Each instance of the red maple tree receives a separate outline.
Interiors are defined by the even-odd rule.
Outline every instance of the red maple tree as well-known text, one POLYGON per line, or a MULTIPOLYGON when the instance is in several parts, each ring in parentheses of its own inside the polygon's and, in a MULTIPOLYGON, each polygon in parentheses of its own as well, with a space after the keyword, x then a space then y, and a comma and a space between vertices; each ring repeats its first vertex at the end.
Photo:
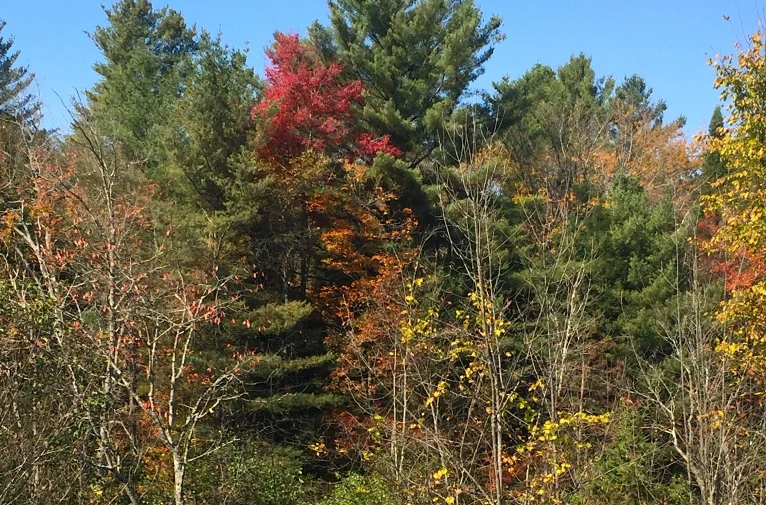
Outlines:
POLYGON ((270 63, 265 70, 266 82, 263 99, 253 108, 251 115, 254 120, 263 122, 263 141, 257 153, 264 159, 284 163, 309 150, 331 154, 339 157, 369 161, 379 152, 400 156, 399 150, 390 145, 388 136, 379 137, 358 130, 354 110, 363 103, 363 86, 360 80, 344 83, 341 78, 343 67, 336 63, 324 64, 314 47, 302 42, 296 34, 276 33, 274 46, 266 51, 270 63))

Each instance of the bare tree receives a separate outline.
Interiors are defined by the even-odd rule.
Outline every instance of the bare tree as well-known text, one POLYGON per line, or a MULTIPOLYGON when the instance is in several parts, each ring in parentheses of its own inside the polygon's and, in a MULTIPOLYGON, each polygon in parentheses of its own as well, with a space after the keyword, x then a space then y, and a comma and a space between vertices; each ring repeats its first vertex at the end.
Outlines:
POLYGON ((698 489, 700 501, 706 505, 732 505, 764 503, 764 463, 763 452, 766 447, 766 413, 759 398, 761 388, 756 374, 750 373, 753 363, 740 363, 722 348, 726 329, 713 319, 718 288, 703 278, 698 251, 692 247, 687 253, 692 270, 692 286, 686 293, 679 293, 675 310, 662 321, 666 338, 672 349, 672 354, 663 368, 642 367, 645 389, 638 390, 655 416, 654 429, 668 437, 671 445, 687 470, 690 482, 698 489))

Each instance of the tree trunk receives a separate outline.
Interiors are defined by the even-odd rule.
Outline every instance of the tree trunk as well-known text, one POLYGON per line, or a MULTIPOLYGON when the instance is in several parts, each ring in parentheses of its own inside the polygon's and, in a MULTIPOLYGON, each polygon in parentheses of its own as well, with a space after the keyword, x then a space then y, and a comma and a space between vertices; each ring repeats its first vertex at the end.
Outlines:
POLYGON ((309 228, 309 221, 307 203, 307 195, 302 195, 301 211, 302 228, 306 234, 306 238, 302 252, 301 250, 300 279, 300 283, 299 292, 300 300, 306 300, 307 296, 307 290, 308 280, 311 243, 311 232, 309 228))
POLYGON ((183 489, 184 485, 184 477, 186 466, 180 455, 176 454, 174 450, 173 458, 174 468, 174 505, 184 505, 183 489))

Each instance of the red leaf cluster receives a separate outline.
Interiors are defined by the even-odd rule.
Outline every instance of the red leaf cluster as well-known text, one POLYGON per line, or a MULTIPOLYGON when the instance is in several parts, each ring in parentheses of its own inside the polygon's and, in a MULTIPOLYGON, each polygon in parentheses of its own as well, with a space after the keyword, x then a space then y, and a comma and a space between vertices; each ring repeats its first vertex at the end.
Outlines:
POLYGON ((747 290, 762 280, 766 274, 766 262, 762 253, 753 251, 745 247, 739 249, 736 254, 726 254, 724 245, 714 241, 721 225, 719 217, 711 212, 706 212, 702 219, 698 221, 697 225, 701 242, 716 246, 720 249, 717 253, 710 253, 705 259, 707 270, 725 283, 725 288, 727 292, 747 290))
POLYGON ((315 49, 301 41, 297 35, 276 33, 274 46, 266 51, 270 62, 265 71, 267 83, 262 101, 253 108, 251 115, 254 120, 264 120, 264 140, 257 153, 264 159, 285 163, 307 151, 326 152, 369 161, 379 152, 397 156, 401 153, 389 143, 388 136, 376 137, 369 133, 355 131, 355 108, 363 103, 363 86, 360 80, 344 83, 341 78, 343 68, 337 63, 324 64, 315 49))

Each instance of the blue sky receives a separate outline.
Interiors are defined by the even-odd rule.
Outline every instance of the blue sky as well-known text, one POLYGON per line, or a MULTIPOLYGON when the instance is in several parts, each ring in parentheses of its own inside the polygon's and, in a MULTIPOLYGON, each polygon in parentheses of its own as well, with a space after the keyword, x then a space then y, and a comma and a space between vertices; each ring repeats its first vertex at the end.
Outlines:
MULTIPOLYGON (((656 97, 665 99, 669 106, 668 117, 683 115, 688 118, 687 131, 692 132, 706 125, 719 94, 712 88, 714 73, 706 64, 707 57, 735 52, 735 43, 757 28, 756 20, 764 8, 753 0, 475 0, 485 14, 498 14, 504 19, 503 31, 507 37, 498 47, 476 87, 486 88, 504 76, 517 77, 537 62, 556 67, 565 62, 571 54, 583 52, 592 58, 597 75, 612 75, 619 80, 634 73, 641 74, 653 89, 656 97), (731 21, 723 21, 722 15, 728 15, 731 21)), ((100 56, 85 32, 106 21, 101 5, 105 0, 78 0, 67 2, 59 0, 1 0, 0 16, 8 22, 2 35, 15 37, 15 48, 21 51, 20 62, 36 73, 49 125, 62 126, 67 123, 67 113, 59 97, 67 102, 76 91, 89 88, 97 77, 91 66, 100 56)), ((250 62, 260 74, 264 63, 263 48, 269 45, 274 30, 303 32, 314 19, 326 21, 327 11, 325 0, 166 0, 169 5, 183 13, 188 22, 213 32, 221 31, 225 42, 236 47, 250 46, 250 62)), ((162 0, 155 0, 155 7, 165 4, 162 0)))

